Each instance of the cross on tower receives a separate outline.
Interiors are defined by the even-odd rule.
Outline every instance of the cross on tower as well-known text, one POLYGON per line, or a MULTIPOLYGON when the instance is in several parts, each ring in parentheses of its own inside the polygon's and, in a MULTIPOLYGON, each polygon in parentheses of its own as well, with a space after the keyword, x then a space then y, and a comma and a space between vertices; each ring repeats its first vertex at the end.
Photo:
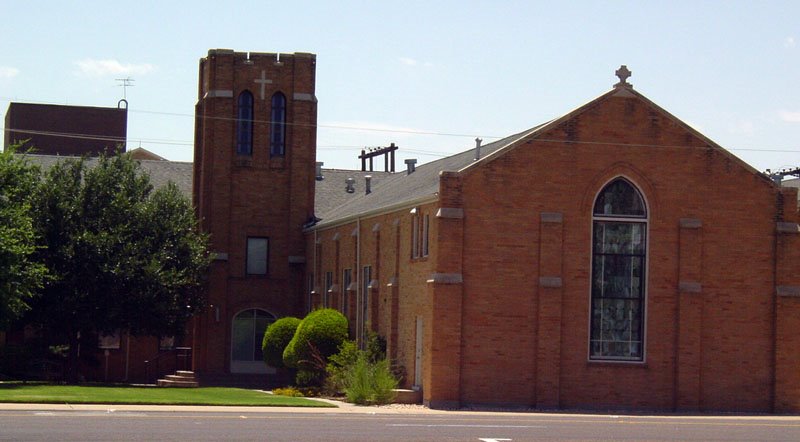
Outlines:
POLYGON ((614 86, 631 86, 626 80, 633 74, 628 69, 626 65, 622 65, 617 71, 616 69, 615 75, 621 80, 614 86))
POLYGON ((266 78, 266 74, 265 70, 261 70, 261 77, 260 79, 256 79, 253 81, 259 84, 260 84, 260 97, 263 101, 265 98, 265 86, 272 83, 272 81, 266 78))

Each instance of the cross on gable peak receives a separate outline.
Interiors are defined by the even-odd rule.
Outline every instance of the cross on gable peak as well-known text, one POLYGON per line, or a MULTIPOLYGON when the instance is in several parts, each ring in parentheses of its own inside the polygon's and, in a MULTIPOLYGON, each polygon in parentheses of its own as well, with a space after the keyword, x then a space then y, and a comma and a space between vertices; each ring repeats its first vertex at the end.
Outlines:
POLYGON ((632 87, 631 83, 627 83, 627 79, 632 75, 632 71, 629 70, 626 65, 621 65, 620 68, 615 71, 615 75, 621 80, 613 87, 632 87))

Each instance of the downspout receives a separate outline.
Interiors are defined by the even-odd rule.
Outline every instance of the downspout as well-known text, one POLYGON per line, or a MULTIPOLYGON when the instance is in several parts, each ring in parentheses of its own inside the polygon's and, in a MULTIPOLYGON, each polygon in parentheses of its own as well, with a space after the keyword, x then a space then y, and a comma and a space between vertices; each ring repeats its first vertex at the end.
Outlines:
POLYGON ((314 252, 313 256, 314 256, 313 262, 311 286, 307 295, 308 302, 307 311, 311 312, 313 302, 312 293, 315 289, 316 285, 316 278, 320 275, 317 275, 318 271, 318 250, 319 248, 317 244, 318 238, 318 229, 314 228, 314 241, 313 248, 314 252))
POLYGON ((779 234, 777 227, 777 221, 784 221, 783 210, 783 198, 779 188, 776 198, 776 222, 773 223, 772 266, 772 277, 773 287, 771 299, 772 315, 772 323, 771 332, 772 336, 771 343, 771 361, 772 365, 769 396, 770 401, 769 408, 771 413, 775 413, 777 374, 777 354, 778 348, 777 344, 778 332, 777 326, 778 318, 778 308, 777 295, 778 279, 779 275, 777 267, 778 266, 779 234))

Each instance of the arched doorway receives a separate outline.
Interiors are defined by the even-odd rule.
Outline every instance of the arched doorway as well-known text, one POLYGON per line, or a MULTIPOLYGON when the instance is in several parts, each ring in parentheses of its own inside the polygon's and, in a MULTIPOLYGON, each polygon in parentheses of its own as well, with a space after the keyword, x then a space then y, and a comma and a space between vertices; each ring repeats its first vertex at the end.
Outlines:
POLYGON ((258 309, 249 309, 240 312, 233 318, 231 340, 231 362, 230 369, 231 373, 249 373, 264 374, 275 373, 274 369, 265 364, 261 347, 264 333, 267 326, 277 319, 274 315, 264 310, 258 309))

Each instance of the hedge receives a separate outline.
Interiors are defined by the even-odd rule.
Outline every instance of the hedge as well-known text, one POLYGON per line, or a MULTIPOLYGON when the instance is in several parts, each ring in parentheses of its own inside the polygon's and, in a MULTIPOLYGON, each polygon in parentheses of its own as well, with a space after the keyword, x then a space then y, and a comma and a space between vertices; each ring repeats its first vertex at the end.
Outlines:
POLYGON ((264 334, 262 345, 264 360, 267 365, 276 368, 281 368, 285 367, 283 360, 283 354, 286 347, 293 337, 297 328, 302 321, 295 317, 284 317, 274 322, 268 326, 264 334))

